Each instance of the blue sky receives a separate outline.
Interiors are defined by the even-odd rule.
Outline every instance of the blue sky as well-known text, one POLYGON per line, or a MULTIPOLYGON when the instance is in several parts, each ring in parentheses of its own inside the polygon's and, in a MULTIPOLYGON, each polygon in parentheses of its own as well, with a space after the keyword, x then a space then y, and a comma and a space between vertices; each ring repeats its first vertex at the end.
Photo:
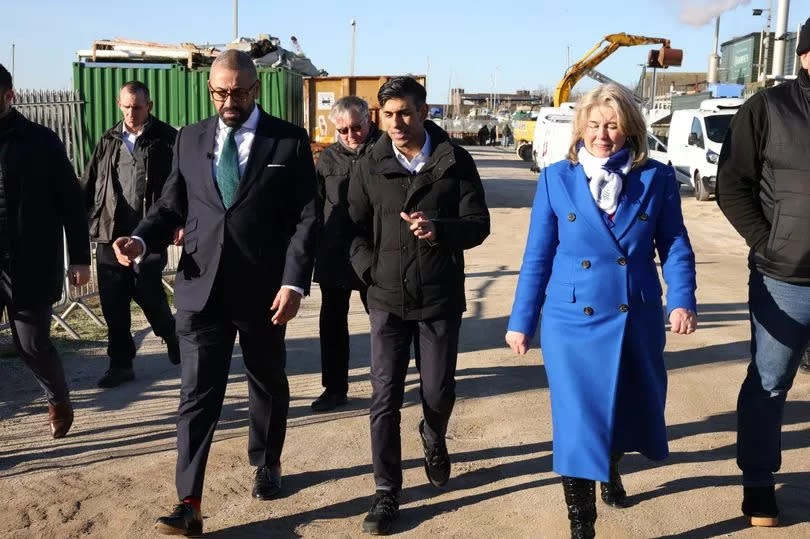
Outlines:
MULTIPOLYGON (((766 17, 752 17, 751 8, 768 8, 768 0, 729 0, 535 1, 519 2, 412 0, 398 4, 392 1, 239 0, 239 34, 250 38, 264 32, 281 38, 284 47, 290 49, 289 37, 295 35, 314 64, 335 76, 349 73, 350 19, 357 19, 356 74, 378 75, 428 73, 429 102, 445 102, 449 85, 471 92, 508 91, 556 86, 566 67, 566 48, 570 46, 571 62, 576 61, 606 34, 619 32, 669 38, 673 47, 685 49, 683 71, 705 71, 713 42, 714 23, 696 27, 678 21, 686 3, 700 14, 711 4, 741 4, 721 16, 720 41, 763 29, 766 17)), ((140 0, 129 2, 74 0, 0 0, 0 62, 10 68, 12 42, 16 44, 16 87, 21 88, 63 88, 71 86, 71 66, 77 49, 89 48, 94 39, 125 37, 147 41, 223 43, 232 37, 232 0, 140 0)), ((636 82, 650 46, 623 48, 599 66, 599 71, 625 84, 636 82)), ((810 0, 792 0, 788 28, 792 31, 810 16, 810 0)), ((585 79, 579 87, 585 88, 590 84, 585 79)))

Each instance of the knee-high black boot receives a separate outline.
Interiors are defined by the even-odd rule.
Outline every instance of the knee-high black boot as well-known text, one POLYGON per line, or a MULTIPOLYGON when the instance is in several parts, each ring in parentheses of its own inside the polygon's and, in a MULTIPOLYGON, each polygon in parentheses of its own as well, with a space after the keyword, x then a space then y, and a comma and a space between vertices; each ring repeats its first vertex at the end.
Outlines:
POLYGON ((601 497, 606 504, 619 508, 626 508, 628 505, 626 492, 623 486, 619 470, 619 460, 623 457, 623 453, 611 454, 610 465, 610 479, 609 483, 600 483, 601 497))
POLYGON ((563 476, 562 480, 570 525, 572 539, 591 539, 595 537, 596 506, 595 501, 595 481, 591 480, 563 476))

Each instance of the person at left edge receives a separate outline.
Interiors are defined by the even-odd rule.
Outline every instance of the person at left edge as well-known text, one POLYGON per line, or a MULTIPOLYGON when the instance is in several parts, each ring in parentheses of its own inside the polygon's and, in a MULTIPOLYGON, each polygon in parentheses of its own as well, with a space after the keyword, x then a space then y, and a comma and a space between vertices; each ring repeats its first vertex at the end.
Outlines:
POLYGON ((62 143, 54 132, 29 120, 12 107, 14 93, 11 74, 0 64, 0 313, 5 308, 9 318, 13 340, 18 354, 33 373, 47 397, 51 435, 55 438, 64 438, 72 424, 74 416, 61 360, 50 339, 51 307, 61 296, 64 282, 63 229, 70 263, 66 273, 71 284, 81 286, 89 280, 90 249, 87 224, 81 202, 81 190, 62 143))
POLYGON ((260 84, 254 64, 246 53, 229 49, 218 56, 210 71, 209 92, 218 115, 180 130, 175 147, 173 169, 160 198, 131 235, 113 242, 119 261, 127 265, 147 253, 165 250, 177 227, 184 227, 183 251, 175 282, 176 321, 181 353, 181 393, 178 413, 176 485, 179 502, 170 515, 156 519, 156 529, 163 534, 202 534, 201 502, 205 465, 224 397, 235 338, 238 331, 248 380, 249 398, 248 457, 255 470, 253 497, 263 500, 276 496, 281 490, 281 457, 289 405, 289 388, 285 370, 286 351, 284 341, 286 323, 297 314, 301 298, 309 290, 318 227, 315 172, 308 135, 305 130, 264 113, 255 102, 260 84))
POLYGON ((167 261, 166 250, 147 254, 138 264, 123 268, 117 261, 111 244, 115 238, 130 234, 160 194, 171 170, 172 150, 178 131, 151 115, 152 104, 149 89, 140 81, 129 81, 119 91, 118 105, 124 118, 101 136, 81 180, 88 215, 91 240, 96 242, 96 266, 101 307, 108 329, 108 353, 111 365, 97 385, 103 388, 115 387, 134 378, 133 361, 137 350, 131 334, 130 304, 133 299, 141 307, 155 334, 163 339, 167 346, 169 360, 174 364, 180 363, 179 347, 175 333, 175 321, 170 309, 163 286, 162 273, 167 261))

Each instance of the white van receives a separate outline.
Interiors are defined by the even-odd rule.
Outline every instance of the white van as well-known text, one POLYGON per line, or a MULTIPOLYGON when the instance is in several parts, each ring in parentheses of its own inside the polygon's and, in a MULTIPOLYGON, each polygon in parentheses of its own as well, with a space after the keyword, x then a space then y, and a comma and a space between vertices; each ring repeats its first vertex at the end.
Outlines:
POLYGON ((696 198, 701 201, 706 201, 715 189, 718 157, 732 118, 744 100, 735 98, 722 99, 708 99, 701 102, 699 109, 674 110, 672 114, 667 143, 667 159, 676 171, 679 180, 689 183, 694 189, 696 198))
POLYGON ((533 171, 539 171, 543 168, 566 157, 571 142, 574 113, 574 103, 564 103, 559 107, 544 107, 539 110, 533 138, 532 153, 533 171))

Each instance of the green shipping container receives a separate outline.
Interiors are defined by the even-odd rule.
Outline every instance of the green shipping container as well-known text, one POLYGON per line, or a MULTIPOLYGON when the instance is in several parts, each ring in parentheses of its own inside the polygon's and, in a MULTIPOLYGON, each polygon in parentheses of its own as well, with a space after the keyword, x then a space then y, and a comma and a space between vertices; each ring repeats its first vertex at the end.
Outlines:
MULTIPOLYGON (((85 153, 88 160, 95 145, 104 132, 121 120, 121 114, 117 105, 119 90, 127 81, 136 80, 143 82, 149 89, 154 106, 152 112, 154 116, 178 128, 202 120, 215 114, 207 89, 210 66, 192 69, 174 64, 100 63, 84 63, 76 62, 73 66, 74 89, 79 92, 84 103, 82 113, 85 153)), ((264 110, 272 115, 303 127, 303 77, 286 69, 258 67, 261 90, 258 101, 264 110)))

